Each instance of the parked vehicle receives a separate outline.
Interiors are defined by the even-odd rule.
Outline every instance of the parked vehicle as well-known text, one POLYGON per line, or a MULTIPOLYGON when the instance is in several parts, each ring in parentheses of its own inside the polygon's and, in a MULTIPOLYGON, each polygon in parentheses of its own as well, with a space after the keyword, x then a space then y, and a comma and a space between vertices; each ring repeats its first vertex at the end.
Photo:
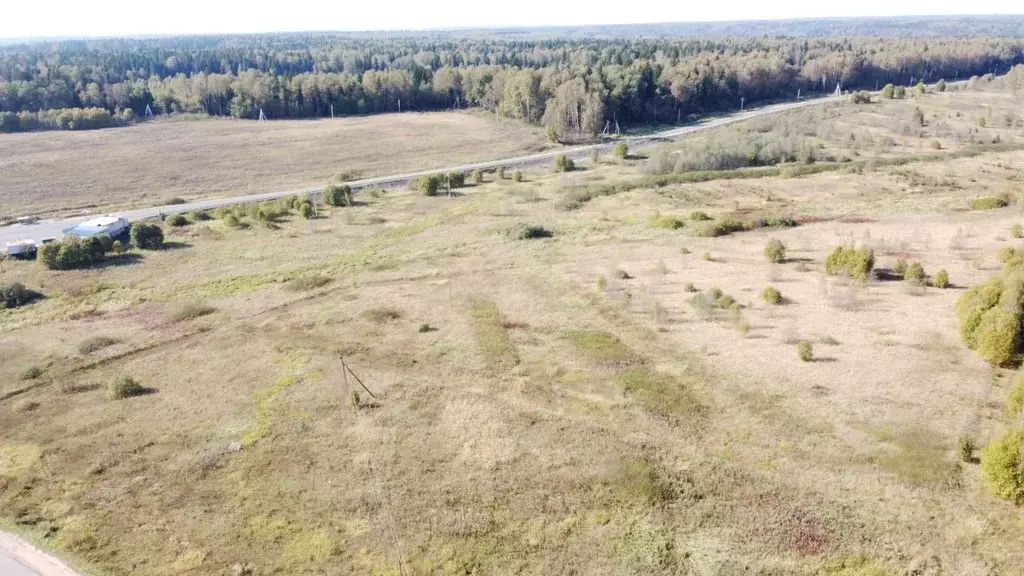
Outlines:
POLYGON ((6 243, 5 247, 6 255, 11 258, 26 259, 35 258, 37 249, 36 243, 32 240, 20 240, 14 242, 6 243))

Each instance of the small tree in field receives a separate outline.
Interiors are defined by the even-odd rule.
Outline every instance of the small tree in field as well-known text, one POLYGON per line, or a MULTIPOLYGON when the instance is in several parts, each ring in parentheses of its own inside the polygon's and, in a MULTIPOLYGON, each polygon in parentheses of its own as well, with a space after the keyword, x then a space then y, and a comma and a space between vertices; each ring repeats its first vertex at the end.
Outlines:
POLYGON ((483 182, 483 175, 480 169, 475 169, 471 175, 473 183, 478 185, 483 182))
POLYGON ((575 169, 575 165, 571 158, 569 158, 563 154, 560 154, 555 157, 554 162, 554 167, 556 172, 567 172, 571 171, 575 169))
POLYGON ((945 92, 946 88, 946 84, 944 80, 945 79, 940 79, 936 84, 934 89, 938 92, 945 92))
POLYGON ((496 176, 498 180, 503 180, 505 177, 505 171, 504 167, 498 167, 496 171, 496 176))
POLYGON ((777 263, 784 262, 786 253, 786 247, 779 239, 772 238, 765 247, 764 252, 765 257, 768 262, 777 263))
POLYGON ((884 86, 881 91, 881 95, 883 99, 894 99, 894 94, 895 88, 893 84, 889 83, 884 86))
POLYGON ((627 144, 623 142, 620 142, 615 145, 613 152, 613 158, 621 160, 627 158, 628 154, 628 148, 627 144))

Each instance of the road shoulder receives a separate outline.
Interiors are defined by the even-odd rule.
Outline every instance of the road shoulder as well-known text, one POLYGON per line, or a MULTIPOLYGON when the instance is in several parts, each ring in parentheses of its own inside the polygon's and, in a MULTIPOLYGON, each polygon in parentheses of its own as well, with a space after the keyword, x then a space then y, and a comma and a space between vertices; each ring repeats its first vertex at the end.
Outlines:
POLYGON ((0 531, 0 556, 7 556, 27 568, 32 572, 40 576, 81 576, 58 559, 47 554, 21 538, 12 534, 0 531))

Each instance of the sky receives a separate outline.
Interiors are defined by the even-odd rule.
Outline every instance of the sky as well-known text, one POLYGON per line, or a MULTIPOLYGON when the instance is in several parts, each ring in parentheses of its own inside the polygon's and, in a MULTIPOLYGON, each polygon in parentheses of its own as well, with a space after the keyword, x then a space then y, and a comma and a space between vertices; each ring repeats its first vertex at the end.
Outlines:
POLYGON ((826 17, 974 14, 1023 14, 1024 4, 1021 0, 976 0, 970 3, 948 0, 770 0, 693 1, 669 0, 560 0, 513 0, 509 2, 487 2, 479 0, 347 0, 308 0, 291 3, 229 0, 177 0, 173 2, 140 3, 136 0, 101 0, 95 3, 78 0, 45 0, 39 5, 11 0, 0 12, 0 38, 21 38, 55 36, 117 36, 151 34, 186 34, 329 30, 375 30, 642 23, 826 17))

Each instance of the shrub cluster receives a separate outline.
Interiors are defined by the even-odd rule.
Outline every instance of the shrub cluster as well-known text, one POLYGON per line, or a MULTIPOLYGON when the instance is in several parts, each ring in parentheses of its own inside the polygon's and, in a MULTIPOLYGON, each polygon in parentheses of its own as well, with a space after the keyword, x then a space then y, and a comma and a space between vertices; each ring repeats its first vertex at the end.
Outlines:
POLYGON ((132 244, 140 249, 156 250, 162 248, 164 239, 164 235, 162 229, 157 224, 144 223, 132 224, 130 236, 132 244))
POLYGON ((907 270, 908 264, 906 260, 901 258, 896 261, 892 268, 893 275, 901 279, 903 278, 907 270))
MULTIPOLYGON (((410 188, 417 190, 427 196, 437 196, 440 190, 449 188, 453 189, 465 186, 465 173, 461 172, 453 172, 446 174, 438 174, 426 175, 410 182, 410 188)), ((499 169, 499 173, 503 174, 503 169, 499 169)))
POLYGON ((568 172, 575 169, 575 165, 572 159, 562 154, 558 154, 554 160, 554 167, 556 172, 568 172))
POLYGON ((870 93, 866 91, 860 90, 861 91, 854 92, 851 96, 851 102, 854 104, 865 104, 871 102, 871 97, 870 93))
POLYGON ((1009 204, 1006 199, 999 197, 983 197, 972 200, 969 207, 974 210, 979 210, 996 209, 1005 207, 1009 204))
POLYGON ((144 389, 139 383, 129 376, 121 376, 108 384, 107 397, 112 400, 121 399, 140 395, 144 393, 144 389))
POLYGON ((336 207, 349 206, 353 206, 353 197, 351 187, 347 185, 335 185, 333 184, 326 187, 324 191, 324 202, 328 205, 336 207))
POLYGON ((1012 237, 1016 238, 1020 238, 1024 237, 1024 228, 1018 223, 1016 223, 1011 226, 1010 231, 1012 237))
POLYGON ((933 280, 933 285, 937 288, 943 289, 948 288, 950 284, 949 279, 948 272, 944 269, 940 269, 936 274, 933 280))
POLYGON ((552 236, 552 232, 541 226, 533 226, 523 223, 519 223, 506 230, 506 236, 511 239, 517 240, 521 240, 543 238, 547 238, 552 236))
POLYGON ((926 275, 920 262, 915 261, 909 264, 906 268, 903 274, 903 279, 906 281, 919 284, 923 284, 925 281, 926 275))
POLYGON ((684 223, 681 220, 674 216, 668 215, 664 215, 659 212, 656 212, 648 218, 648 225, 653 228, 677 229, 683 227, 684 223))
POLYGON ((960 325, 960 333, 964 342, 984 359, 994 365, 1005 365, 1013 359, 1019 348, 1021 340, 1021 320, 1024 313, 1024 273, 1020 270, 1024 259, 1017 255, 1005 264, 1003 271, 990 277, 983 283, 973 286, 959 297, 957 304, 957 314, 960 325))
POLYGON ((102 235, 84 239, 76 237, 72 237, 42 245, 37 252, 37 260, 47 268, 53 270, 68 270, 88 267, 105 259, 106 252, 112 250, 113 242, 109 236, 102 235))
POLYGON ((512 175, 513 181, 518 183, 523 181, 524 176, 522 171, 514 171, 513 176, 512 175))
POLYGON ((623 142, 618 142, 615 146, 613 150, 613 158, 621 160, 627 158, 628 154, 628 148, 627 144, 623 142))
POLYGON ((184 215, 180 214, 172 214, 165 217, 164 222, 167 225, 173 227, 179 227, 187 225, 189 223, 187 219, 184 215))
POLYGON ((784 262, 786 253, 786 246, 779 239, 771 238, 765 247, 764 252, 765 257, 768 262, 777 263, 784 262))
POLYGON ((831 275, 846 275, 856 279, 868 279, 874 267, 874 253, 869 247, 863 247, 859 249, 851 247, 836 247, 826 259, 825 264, 826 272, 831 275))
POLYGON ((713 219, 709 216, 706 212, 700 211, 693 211, 690 215, 690 219, 694 221, 709 221, 713 219))
POLYGON ((16 282, 14 283, 0 285, 0 309, 9 308, 15 308, 27 304, 41 296, 41 294, 28 289, 21 283, 16 282))
POLYGON ((481 184, 483 181, 483 174, 481 170, 475 168, 471 175, 472 182, 475 184, 481 184))
POLYGON ((1013 387, 1009 394, 1007 402, 1007 411, 1011 417, 1015 417, 1019 415, 1024 407, 1024 371, 1018 375, 1013 387))
POLYGON ((737 220, 729 218, 724 218, 716 220, 705 221, 694 227, 693 232, 696 237, 719 237, 742 231, 749 231, 767 227, 794 227, 799 224, 792 218, 779 218, 744 220, 737 220))

